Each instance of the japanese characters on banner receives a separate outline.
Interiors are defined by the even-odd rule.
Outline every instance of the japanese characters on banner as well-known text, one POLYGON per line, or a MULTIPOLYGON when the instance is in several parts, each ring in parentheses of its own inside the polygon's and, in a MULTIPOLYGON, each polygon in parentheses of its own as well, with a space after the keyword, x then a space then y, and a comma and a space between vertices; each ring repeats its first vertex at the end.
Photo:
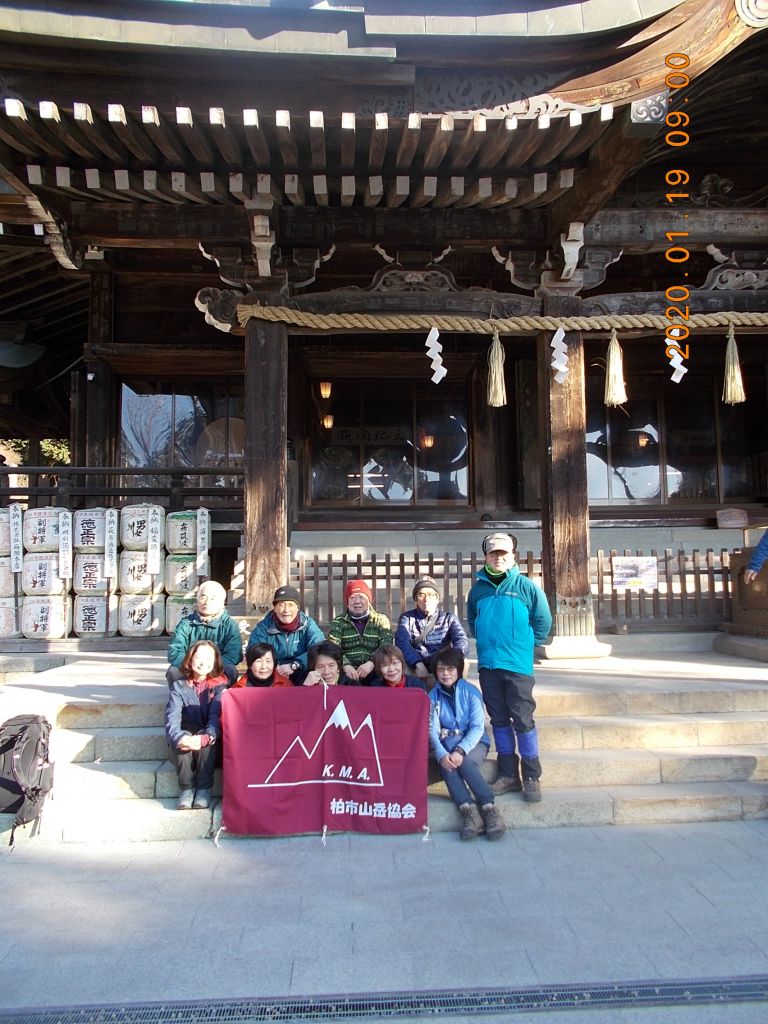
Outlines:
POLYGON ((223 826, 236 835, 281 835, 320 832, 324 829, 376 833, 412 833, 420 830, 427 822, 427 764, 429 705, 425 692, 414 688, 392 691, 386 688, 328 687, 320 685, 307 688, 246 688, 226 690, 222 695, 223 751, 223 826))
POLYGON ((105 542, 104 551, 104 574, 107 580, 114 580, 118 572, 118 564, 117 555, 119 528, 119 513, 117 509, 106 509, 104 533, 105 542))
POLYGON ((73 575, 73 547, 72 524, 72 515, 68 510, 62 509, 59 513, 59 557, 58 574, 61 579, 71 580, 73 575))
POLYGON ((10 505, 9 510, 10 542, 10 548, 11 570, 14 574, 22 572, 23 566, 23 541, 22 510, 19 504, 15 503, 10 505))

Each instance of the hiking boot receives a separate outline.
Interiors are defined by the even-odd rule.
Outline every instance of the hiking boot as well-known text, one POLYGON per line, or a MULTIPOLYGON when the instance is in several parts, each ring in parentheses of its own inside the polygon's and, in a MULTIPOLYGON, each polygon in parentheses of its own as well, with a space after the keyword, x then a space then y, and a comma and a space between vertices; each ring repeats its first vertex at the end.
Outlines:
POLYGON ((460 831, 460 839, 465 840, 473 839, 484 832, 484 824, 480 814, 476 805, 467 803, 460 805, 459 809, 464 819, 464 824, 460 831))
POLYGON ((523 787, 519 778, 500 775, 490 787, 494 795, 501 795, 508 792, 520 792, 523 787))
POLYGON ((487 804, 482 807, 482 815, 485 825, 485 832, 488 840, 493 841, 501 838, 506 830, 505 824, 498 808, 493 804, 487 804))
POLYGON ((195 794, 193 789, 183 789, 180 793, 177 804, 177 809, 182 810, 188 810, 192 808, 195 794))
POLYGON ((199 789, 196 794, 192 805, 193 809, 207 809, 210 805, 212 793, 210 789, 199 789))
POLYGON ((540 802, 542 798, 541 793, 541 787, 538 779, 530 778, 524 778, 522 783, 523 799, 526 802, 540 802))

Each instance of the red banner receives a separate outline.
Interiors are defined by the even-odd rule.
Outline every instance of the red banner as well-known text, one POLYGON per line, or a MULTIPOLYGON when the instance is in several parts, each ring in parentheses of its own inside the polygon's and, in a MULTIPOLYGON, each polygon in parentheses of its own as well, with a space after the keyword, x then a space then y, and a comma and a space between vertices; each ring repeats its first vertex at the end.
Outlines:
POLYGON ((237 835, 282 835, 319 832, 323 830, 380 833, 408 833, 420 830, 427 822, 428 699, 422 690, 317 686, 306 688, 243 688, 226 690, 222 696, 223 750, 223 826, 237 835))

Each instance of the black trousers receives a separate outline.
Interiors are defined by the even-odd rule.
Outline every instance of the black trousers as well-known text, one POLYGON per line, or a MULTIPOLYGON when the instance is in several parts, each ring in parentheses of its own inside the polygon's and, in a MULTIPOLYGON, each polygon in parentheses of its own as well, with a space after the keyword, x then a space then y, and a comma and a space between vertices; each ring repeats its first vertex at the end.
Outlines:
POLYGON ((170 747, 172 759, 176 768, 180 789, 211 789, 213 785, 217 748, 217 744, 210 744, 198 751, 181 751, 175 748, 170 747))

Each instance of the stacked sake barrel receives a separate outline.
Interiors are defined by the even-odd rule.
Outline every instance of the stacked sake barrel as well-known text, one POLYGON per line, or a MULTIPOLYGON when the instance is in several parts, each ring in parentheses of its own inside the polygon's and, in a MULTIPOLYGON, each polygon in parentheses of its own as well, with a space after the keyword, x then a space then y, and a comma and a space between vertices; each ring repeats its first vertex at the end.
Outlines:
POLYGON ((161 506, 139 505, 116 510, 97 508, 70 513, 57 508, 26 510, 23 522, 24 557, 20 583, 25 597, 20 601, 10 558, 3 555, 3 518, 0 514, 0 636, 51 639, 66 637, 72 629, 79 637, 109 637, 118 633, 129 638, 158 636, 167 628, 171 633, 181 617, 195 609, 198 580, 207 577, 211 519, 206 509, 167 514, 161 506))
POLYGON ((0 638, 12 638, 21 636, 21 625, 22 599, 18 581, 15 582, 11 564, 11 539, 10 514, 8 508, 1 508, 0 513, 0 638))

